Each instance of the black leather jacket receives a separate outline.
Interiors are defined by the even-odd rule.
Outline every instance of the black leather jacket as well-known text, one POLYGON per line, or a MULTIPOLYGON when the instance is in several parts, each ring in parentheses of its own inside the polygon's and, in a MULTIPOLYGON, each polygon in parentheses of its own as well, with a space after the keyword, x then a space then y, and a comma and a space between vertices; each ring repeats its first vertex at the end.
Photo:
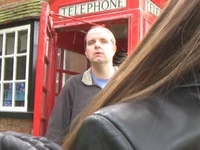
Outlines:
MULTIPOLYGON (((86 119, 80 129, 75 144, 75 150, 200 150, 200 78, 199 74, 195 81, 187 81, 187 83, 179 86, 167 95, 162 97, 149 98, 141 101, 122 103, 106 107, 98 111, 86 119)), ((63 150, 59 146, 43 137, 36 137, 22 133, 12 132, 0 133, 0 150, 63 150)))
POLYGON ((86 119, 80 129, 78 135, 75 145, 75 150, 200 150, 200 80, 200 76, 194 79, 199 81, 188 81, 186 83, 179 86, 165 96, 148 98, 141 101, 117 104, 115 105, 106 107, 98 111, 86 119))
POLYGON ((0 150, 62 150, 62 148, 53 142, 43 137, 36 137, 28 134, 11 131, 7 131, 9 132, 1 132, 0 135, 0 150))

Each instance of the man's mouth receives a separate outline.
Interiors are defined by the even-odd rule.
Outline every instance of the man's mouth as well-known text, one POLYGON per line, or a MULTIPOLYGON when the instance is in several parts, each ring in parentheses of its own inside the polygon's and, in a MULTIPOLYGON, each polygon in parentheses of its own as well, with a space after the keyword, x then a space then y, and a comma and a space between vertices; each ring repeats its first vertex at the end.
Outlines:
POLYGON ((102 54, 104 53, 101 52, 95 52, 95 55, 102 54))

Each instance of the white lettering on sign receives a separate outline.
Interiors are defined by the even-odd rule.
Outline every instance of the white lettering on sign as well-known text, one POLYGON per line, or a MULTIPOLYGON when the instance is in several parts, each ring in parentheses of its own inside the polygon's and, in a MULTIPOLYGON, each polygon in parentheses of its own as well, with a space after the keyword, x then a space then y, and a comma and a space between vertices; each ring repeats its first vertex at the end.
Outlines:
POLYGON ((91 13, 104 11, 108 10, 119 9, 117 8, 122 8, 126 7, 126 0, 97 0, 93 2, 81 3, 83 4, 72 5, 64 7, 62 7, 59 9, 59 13, 60 15, 69 16, 75 16, 85 14, 91 13))
POLYGON ((150 0, 146 0, 145 5, 145 10, 146 10, 151 13, 155 16, 158 17, 159 16, 161 12, 161 8, 160 8, 155 4, 151 1, 150 0))

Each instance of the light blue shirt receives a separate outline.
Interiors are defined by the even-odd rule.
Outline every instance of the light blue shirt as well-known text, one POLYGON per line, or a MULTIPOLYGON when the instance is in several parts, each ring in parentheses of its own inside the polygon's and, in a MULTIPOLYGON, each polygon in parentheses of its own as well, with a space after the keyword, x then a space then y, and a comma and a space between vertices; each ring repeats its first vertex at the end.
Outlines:
POLYGON ((92 80, 93 79, 95 83, 101 87, 103 89, 106 85, 110 78, 106 79, 97 78, 92 71, 91 69, 92 80))

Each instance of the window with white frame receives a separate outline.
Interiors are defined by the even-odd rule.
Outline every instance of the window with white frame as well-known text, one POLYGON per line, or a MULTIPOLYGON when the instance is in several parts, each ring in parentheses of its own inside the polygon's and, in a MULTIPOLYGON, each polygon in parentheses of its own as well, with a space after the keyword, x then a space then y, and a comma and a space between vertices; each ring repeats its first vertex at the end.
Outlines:
POLYGON ((31 28, 30 25, 24 25, 22 26, 21 26, 10 28, 0 30, 0 111, 6 111, 25 112, 27 111, 28 101, 28 88, 29 64, 30 42, 30 32, 31 28))

